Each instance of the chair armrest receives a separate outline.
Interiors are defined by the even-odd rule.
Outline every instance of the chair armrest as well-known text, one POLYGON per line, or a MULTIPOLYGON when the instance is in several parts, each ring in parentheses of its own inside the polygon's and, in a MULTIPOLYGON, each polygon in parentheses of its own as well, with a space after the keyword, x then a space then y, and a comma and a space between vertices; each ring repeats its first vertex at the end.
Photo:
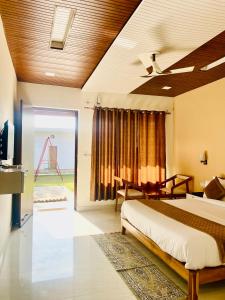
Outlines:
POLYGON ((192 178, 188 178, 183 181, 176 184, 171 187, 171 191, 173 194, 173 190, 178 187, 185 184, 186 186, 187 184, 192 178))
POLYGON ((122 180, 125 187, 125 193, 127 193, 129 188, 135 189, 140 191, 144 194, 142 195, 145 195, 144 188, 143 186, 139 186, 136 184, 127 180, 124 179, 122 180))
POLYGON ((176 178, 176 175, 173 176, 163 181, 159 182, 158 183, 158 187, 160 188, 165 185, 166 185, 167 182, 172 181, 176 178))
POLYGON ((120 183, 121 184, 123 184, 123 179, 117 176, 114 176, 114 180, 120 183))
POLYGON ((117 194, 118 189, 123 188, 123 182, 122 178, 118 177, 119 176, 114 176, 115 184, 115 191, 117 194))

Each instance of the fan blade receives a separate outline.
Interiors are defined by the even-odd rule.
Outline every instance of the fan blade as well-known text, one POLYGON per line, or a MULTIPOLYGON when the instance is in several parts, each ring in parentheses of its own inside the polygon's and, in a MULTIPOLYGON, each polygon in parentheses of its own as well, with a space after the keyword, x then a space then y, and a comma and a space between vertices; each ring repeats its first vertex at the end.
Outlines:
POLYGON ((135 65, 139 65, 143 64, 141 60, 139 58, 137 59, 136 59, 130 64, 135 65))
POLYGON ((195 67, 196 66, 190 66, 192 67, 188 67, 176 69, 169 70, 168 75, 170 74, 174 74, 183 73, 193 72, 193 71, 195 67))
POLYGON ((219 59, 215 61, 214 61, 211 63, 202 67, 202 68, 199 69, 202 71, 207 71, 211 69, 224 63, 225 63, 225 57, 223 57, 219 59))
POLYGON ((190 45, 192 44, 189 41, 190 46, 188 45, 187 45, 184 47, 180 47, 173 43, 171 43, 171 39, 167 24, 165 23, 161 23, 156 26, 153 29, 151 33, 151 36, 155 38, 155 44, 154 42, 155 47, 157 45, 160 47, 157 47, 158 51, 163 54, 167 53, 180 51, 183 52, 191 52, 196 48, 190 45))
POLYGON ((205 66, 199 69, 202 71, 208 71, 208 65, 205 66))
POLYGON ((149 53, 142 53, 138 55, 138 60, 139 58, 140 63, 142 63, 146 69, 150 67, 151 65, 152 67, 152 61, 149 53))
POLYGON ((155 71, 153 67, 153 72, 150 73, 146 75, 140 77, 146 78, 160 76, 166 76, 175 74, 193 72, 194 68, 194 66, 190 66, 192 67, 187 67, 183 68, 175 69, 167 71, 164 71, 160 73, 155 71))

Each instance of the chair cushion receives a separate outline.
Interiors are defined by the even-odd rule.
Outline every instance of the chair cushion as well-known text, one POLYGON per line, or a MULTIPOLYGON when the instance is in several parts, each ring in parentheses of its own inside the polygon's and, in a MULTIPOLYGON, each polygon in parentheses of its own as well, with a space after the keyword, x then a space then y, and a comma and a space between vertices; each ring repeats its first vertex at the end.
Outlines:
MULTIPOLYGON (((130 196, 134 197, 139 196, 143 196, 143 193, 141 191, 133 189, 128 189, 128 196, 127 194, 128 198, 130 196)), ((124 197, 125 197, 125 189, 121 189, 117 191, 117 193, 124 197)))
MULTIPOLYGON (((175 187, 177 188, 173 189, 173 193, 176 194, 185 194, 186 192, 186 186, 178 186, 180 187, 175 187)), ((165 193, 167 194, 171 194, 171 188, 163 188, 159 190, 162 190, 160 191, 165 193)))

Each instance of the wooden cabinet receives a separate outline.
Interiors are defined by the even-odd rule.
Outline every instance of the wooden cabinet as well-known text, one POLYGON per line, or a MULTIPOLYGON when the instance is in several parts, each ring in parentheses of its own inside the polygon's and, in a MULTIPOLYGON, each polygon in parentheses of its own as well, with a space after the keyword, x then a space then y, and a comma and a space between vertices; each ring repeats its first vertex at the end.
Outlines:
POLYGON ((18 194, 23 193, 24 189, 24 173, 22 170, 13 168, 7 169, 0 168, 0 194, 18 194))

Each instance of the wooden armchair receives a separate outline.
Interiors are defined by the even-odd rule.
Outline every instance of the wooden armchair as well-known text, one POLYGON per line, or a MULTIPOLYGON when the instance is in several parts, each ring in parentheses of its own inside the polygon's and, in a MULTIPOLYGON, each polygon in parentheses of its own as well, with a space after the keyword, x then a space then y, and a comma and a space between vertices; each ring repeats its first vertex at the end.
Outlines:
POLYGON ((143 191, 142 187, 140 187, 131 182, 125 180, 119 177, 115 176, 114 175, 114 179, 116 182, 116 200, 115 211, 117 211, 118 203, 119 198, 123 198, 125 200, 145 199, 145 194, 143 191))
POLYGON ((170 199, 176 198, 183 197, 187 194, 185 193, 189 193, 189 182, 193 179, 192 176, 183 175, 179 174, 177 174, 173 176, 159 183, 158 182, 158 187, 159 199, 162 198, 172 198, 170 199))

